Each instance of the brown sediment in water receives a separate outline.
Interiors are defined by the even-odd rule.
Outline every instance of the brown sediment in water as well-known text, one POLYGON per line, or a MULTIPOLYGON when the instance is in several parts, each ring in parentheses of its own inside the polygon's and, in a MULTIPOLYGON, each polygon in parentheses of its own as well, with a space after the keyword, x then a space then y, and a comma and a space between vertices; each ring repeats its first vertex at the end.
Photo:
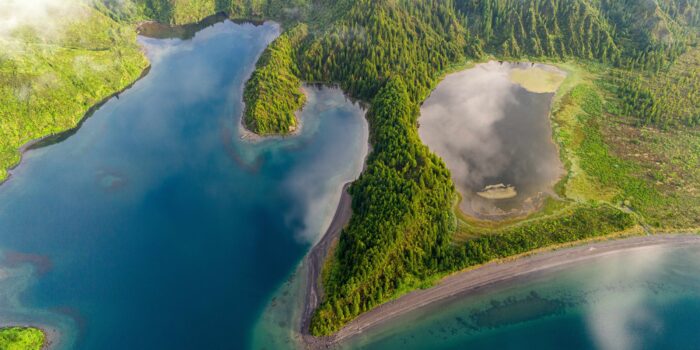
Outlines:
POLYGON ((53 264, 48 256, 37 254, 25 253, 14 251, 4 251, 2 255, 2 264, 9 267, 16 267, 23 264, 28 264, 33 267, 37 274, 42 275, 47 273, 53 268, 53 264))

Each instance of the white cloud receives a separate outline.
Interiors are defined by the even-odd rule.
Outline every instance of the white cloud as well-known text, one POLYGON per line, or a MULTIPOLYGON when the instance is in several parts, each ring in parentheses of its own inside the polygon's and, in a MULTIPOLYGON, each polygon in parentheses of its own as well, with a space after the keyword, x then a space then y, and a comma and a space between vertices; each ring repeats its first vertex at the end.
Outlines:
POLYGON ((77 0, 0 0, 0 38, 6 40, 10 40, 18 29, 30 28, 42 39, 53 39, 60 35, 61 27, 66 21, 74 19, 79 16, 85 15, 85 7, 81 6, 77 0))
MULTIPOLYGON (((646 307, 651 292, 645 288, 630 288, 618 293, 602 293, 601 299, 593 302, 589 305, 587 315, 587 325, 595 340, 597 348, 604 350, 623 350, 640 348, 644 344, 640 344, 638 336, 641 328, 647 331, 660 331, 664 325, 655 314, 646 307)), ((655 274, 659 273, 665 258, 665 250, 661 247, 649 247, 627 254, 621 254, 610 259, 615 259, 610 263, 606 264, 607 268, 596 276, 595 280, 590 282, 596 285, 615 286, 621 281, 651 280, 655 274)))

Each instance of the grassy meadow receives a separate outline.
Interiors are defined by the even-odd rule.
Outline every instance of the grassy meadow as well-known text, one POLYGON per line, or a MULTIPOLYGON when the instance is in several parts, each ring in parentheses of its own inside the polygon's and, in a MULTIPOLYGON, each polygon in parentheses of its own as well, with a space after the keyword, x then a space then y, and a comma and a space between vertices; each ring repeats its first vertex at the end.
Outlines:
POLYGON ((33 140, 70 129, 76 126, 90 108, 102 100, 132 84, 149 64, 137 44, 135 28, 118 23, 92 8, 74 2, 65 10, 70 12, 56 21, 49 32, 35 25, 19 26, 6 36, 0 36, 0 182, 7 177, 7 170, 20 161, 20 147, 33 140))

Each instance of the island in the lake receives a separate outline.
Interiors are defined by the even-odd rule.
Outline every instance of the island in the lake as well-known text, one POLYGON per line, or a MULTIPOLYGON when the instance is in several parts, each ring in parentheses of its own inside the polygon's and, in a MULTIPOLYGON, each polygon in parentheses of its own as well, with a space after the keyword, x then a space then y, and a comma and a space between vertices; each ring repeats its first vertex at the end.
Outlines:
MULTIPOLYGON (((322 347, 336 344, 408 311, 476 288, 597 255, 643 245, 695 245, 700 226, 700 53, 700 4, 695 0, 603 1, 581 0, 340 1, 138 0, 56 1, 40 0, 30 5, 14 2, 0 4, 0 182, 0 215, 5 211, 0 238, 0 263, 30 267, 23 288, 38 288, 28 299, 41 306, 59 282, 31 259, 12 261, 5 252, 20 248, 56 259, 56 275, 86 277, 72 289, 61 289, 60 321, 68 319, 83 344, 99 344, 86 314, 102 305, 107 324, 120 322, 119 311, 108 303, 159 307, 174 334, 160 335, 178 346, 220 346, 207 336, 235 320, 223 294, 240 295, 242 324, 288 297, 274 293, 292 271, 301 302, 279 326, 290 340, 283 346, 322 347), (111 289, 104 271, 136 261, 146 262, 133 277, 148 295, 130 295, 126 270, 114 275, 127 283, 111 289), (67 218, 86 223, 57 230, 59 237, 81 237, 91 249, 80 249, 76 242, 63 252, 47 228, 66 224, 67 218), (52 169, 56 177, 30 177, 20 163, 22 155, 32 158, 29 169, 52 169), (177 317, 177 304, 185 315, 202 317, 207 326, 188 328, 192 321, 177 317), (96 122, 79 138, 83 124, 93 114, 110 121, 96 122), (57 148, 64 149, 60 165, 42 157, 57 148), (214 280, 218 283, 196 298, 191 288, 214 280), (359 115, 362 106, 369 130, 346 118, 359 115), (180 268, 158 270, 149 255, 180 268), (307 91, 313 85, 337 88, 334 93, 307 91), (41 210, 51 209, 42 223, 30 220, 41 210), (177 291, 157 299, 158 285, 177 291), (260 137, 240 139, 239 126, 260 137), (253 287, 234 286, 238 279, 256 282, 253 287), (149 134, 155 142, 139 144, 138 136, 149 134), (309 114, 333 120, 308 123, 309 114), (153 255, 136 249, 136 244, 152 248, 153 255), (322 104, 329 103, 334 113, 322 113, 322 104), (75 200, 60 190, 75 189, 75 200), (85 271, 69 262, 81 261, 85 271)), ((250 328, 235 327, 239 347, 250 347, 250 328)), ((149 340, 124 340, 123 348, 145 346, 149 340)), ((33 316, 10 296, 7 306, 33 316)), ((24 329, 8 328, 9 336, 24 329)))

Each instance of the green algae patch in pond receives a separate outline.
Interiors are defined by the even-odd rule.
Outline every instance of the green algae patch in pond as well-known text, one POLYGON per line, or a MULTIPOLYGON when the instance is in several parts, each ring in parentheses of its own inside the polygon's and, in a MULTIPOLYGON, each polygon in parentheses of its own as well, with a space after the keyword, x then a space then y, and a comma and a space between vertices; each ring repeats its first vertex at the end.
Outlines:
POLYGON ((554 92, 565 77, 564 73, 554 67, 538 64, 489 62, 448 76, 441 82, 422 106, 419 131, 422 140, 445 161, 452 174, 452 178, 462 197, 460 208, 466 214, 483 219, 499 219, 527 214, 540 208, 546 197, 554 195, 553 186, 564 173, 552 135, 549 114, 554 92))
POLYGON ((538 64, 530 67, 517 68, 510 70, 510 77, 513 82, 518 84, 527 90, 534 93, 555 93, 559 87, 566 78, 566 74, 555 67, 538 64))

